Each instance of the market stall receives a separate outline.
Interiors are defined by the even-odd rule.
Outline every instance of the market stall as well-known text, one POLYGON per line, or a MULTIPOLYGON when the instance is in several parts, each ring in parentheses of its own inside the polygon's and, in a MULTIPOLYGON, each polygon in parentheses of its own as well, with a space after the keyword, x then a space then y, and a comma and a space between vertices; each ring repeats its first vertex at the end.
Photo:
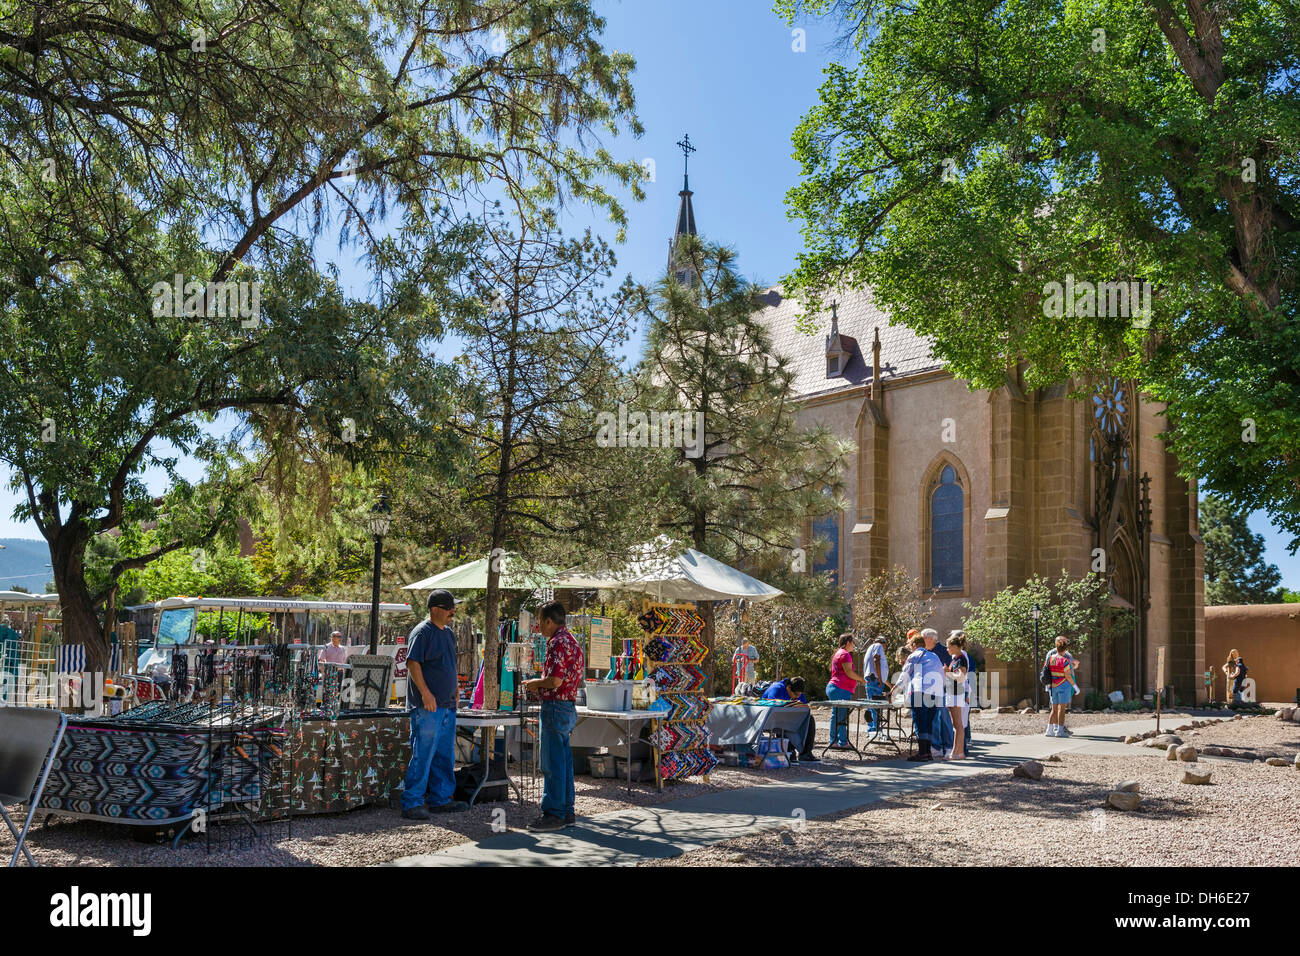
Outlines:
MULTIPOLYGON (((175 598, 160 602, 155 642, 139 654, 140 685, 152 689, 135 695, 119 714, 72 717, 42 798, 42 807, 55 815, 172 829, 176 834, 230 817, 241 823, 240 832, 254 832, 298 814, 324 813, 386 802, 401 784, 409 758, 409 722, 404 710, 389 710, 394 658, 354 652, 342 665, 321 660, 322 643, 244 643, 238 639, 252 634, 323 636, 343 614, 368 612, 369 604, 253 598, 175 598), (200 614, 215 615, 220 642, 202 639, 200 614), (271 630, 260 615, 280 615, 280 627, 271 630), (220 626, 233 618, 233 628, 220 626)), ((381 613, 410 615, 408 604, 384 604, 381 613)))
POLYGON ((649 740, 653 749, 656 783, 696 776, 706 778, 718 759, 710 748, 709 720, 711 705, 702 692, 707 682, 708 651, 703 641, 706 623, 697 606, 699 602, 744 598, 753 601, 766 601, 779 596, 782 592, 693 548, 682 548, 663 536, 635 549, 622 569, 572 569, 556 579, 556 587, 632 590, 654 595, 655 600, 645 602, 639 622, 644 637, 611 663, 611 672, 634 681, 648 680, 654 687, 644 705, 650 720, 649 740))
POLYGON ((759 757, 764 740, 781 735, 793 742, 796 750, 805 738, 811 714, 808 705, 795 701, 731 697, 727 698, 712 698, 707 725, 711 742, 716 747, 737 748, 746 753, 756 753, 759 757))

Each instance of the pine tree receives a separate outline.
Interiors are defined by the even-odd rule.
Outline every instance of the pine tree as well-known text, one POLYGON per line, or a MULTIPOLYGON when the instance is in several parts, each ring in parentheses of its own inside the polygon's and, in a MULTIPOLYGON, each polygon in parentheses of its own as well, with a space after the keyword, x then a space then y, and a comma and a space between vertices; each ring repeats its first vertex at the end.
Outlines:
POLYGON ((1233 509, 1224 499, 1208 494, 1200 499, 1200 529, 1205 548, 1205 605, 1230 605, 1282 602, 1281 575, 1277 567, 1264 559, 1264 537, 1249 531, 1246 512, 1233 509))
MULTIPOLYGON (((683 235, 674 250, 674 269, 664 276, 644 305, 649 321, 641 370, 641 402, 646 412, 684 412, 695 433, 674 450, 659 493, 660 527, 665 533, 736 567, 780 564, 801 574, 811 567, 811 560, 795 551, 804 523, 839 504, 844 462, 852 446, 821 426, 809 428, 799 425, 797 397, 788 360, 773 353, 770 336, 756 316, 762 306, 760 291, 736 273, 734 250, 683 235)), ((706 641, 712 651, 713 627, 709 626, 706 641)))

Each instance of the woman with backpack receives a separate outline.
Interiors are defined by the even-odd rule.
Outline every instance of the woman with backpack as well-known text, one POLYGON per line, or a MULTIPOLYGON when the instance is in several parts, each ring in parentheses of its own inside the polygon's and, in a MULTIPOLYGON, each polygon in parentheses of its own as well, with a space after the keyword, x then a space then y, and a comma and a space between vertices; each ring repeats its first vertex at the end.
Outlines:
POLYGON ((1043 670, 1042 679, 1050 686, 1050 699, 1051 707, 1048 726, 1045 736, 1052 737, 1068 737, 1073 735, 1065 726, 1065 715, 1072 697, 1079 692, 1075 677, 1077 662, 1068 652, 1068 638, 1059 635, 1055 640, 1055 646, 1046 659, 1043 670))
POLYGON ((1226 680, 1226 686, 1230 686, 1233 704, 1242 704, 1242 688, 1248 669, 1240 655, 1238 649, 1230 649, 1223 669, 1226 680))

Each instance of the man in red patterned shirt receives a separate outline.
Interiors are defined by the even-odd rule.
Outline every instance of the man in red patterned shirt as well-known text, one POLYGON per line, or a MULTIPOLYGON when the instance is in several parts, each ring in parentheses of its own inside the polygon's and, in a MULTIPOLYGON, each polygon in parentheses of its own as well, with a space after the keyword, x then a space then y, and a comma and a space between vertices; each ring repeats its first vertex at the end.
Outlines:
POLYGON ((570 736, 576 724, 576 694, 583 681, 585 664, 582 650, 565 625, 566 611, 560 602, 549 602, 539 609, 539 629, 547 641, 542 677, 524 682, 524 691, 537 693, 540 700, 540 758, 544 779, 541 816, 528 825, 528 830, 539 831, 559 830, 576 822, 573 762, 570 744, 570 736))

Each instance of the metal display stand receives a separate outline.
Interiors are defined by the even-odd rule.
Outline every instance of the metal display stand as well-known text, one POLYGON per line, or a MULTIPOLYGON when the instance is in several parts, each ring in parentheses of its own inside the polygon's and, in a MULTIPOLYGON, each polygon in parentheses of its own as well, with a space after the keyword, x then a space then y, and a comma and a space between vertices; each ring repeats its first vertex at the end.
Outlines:
MULTIPOLYGON (((857 713, 857 734, 850 734, 849 748, 862 760, 864 755, 853 742, 854 737, 861 735, 862 715, 867 712, 875 711, 878 716, 875 731, 863 746, 865 747, 877 742, 882 742, 890 746, 901 756, 902 752, 896 741, 902 737, 901 706, 885 700, 848 700, 828 701, 810 701, 808 707, 816 709, 842 709, 857 713)), ((831 747, 829 739, 819 755, 824 757, 831 747)), ((844 718, 851 721, 852 713, 844 718)))

